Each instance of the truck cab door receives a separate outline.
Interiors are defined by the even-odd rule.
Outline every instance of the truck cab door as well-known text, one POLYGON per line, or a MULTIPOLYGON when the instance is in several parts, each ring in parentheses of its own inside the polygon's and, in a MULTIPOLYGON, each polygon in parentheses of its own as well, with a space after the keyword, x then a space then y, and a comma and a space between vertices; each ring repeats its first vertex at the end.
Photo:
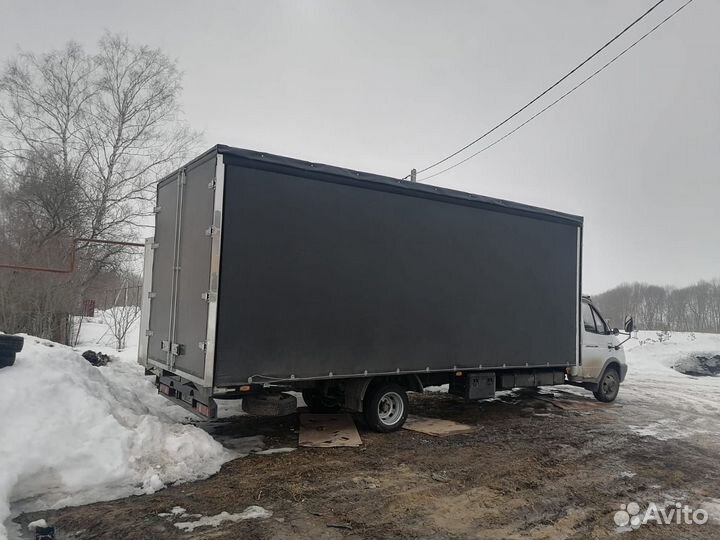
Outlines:
POLYGON ((609 346, 612 346, 612 341, 607 326, 602 318, 597 311, 588 302, 582 301, 582 317, 583 321, 582 338, 582 378, 595 380, 600 377, 608 355, 609 346))

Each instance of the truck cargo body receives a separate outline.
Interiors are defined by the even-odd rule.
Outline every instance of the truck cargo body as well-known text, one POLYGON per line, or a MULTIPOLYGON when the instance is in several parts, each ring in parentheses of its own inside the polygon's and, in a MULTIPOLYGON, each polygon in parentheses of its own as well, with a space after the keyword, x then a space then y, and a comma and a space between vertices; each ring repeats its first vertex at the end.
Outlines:
POLYGON ((146 278, 150 310, 140 356, 144 364, 178 376, 196 388, 198 396, 211 396, 221 389, 261 383, 294 383, 387 375, 447 373, 490 370, 494 372, 541 368, 566 368, 580 363, 580 326, 582 218, 496 199, 246 150, 217 146, 158 183, 155 233, 146 278))

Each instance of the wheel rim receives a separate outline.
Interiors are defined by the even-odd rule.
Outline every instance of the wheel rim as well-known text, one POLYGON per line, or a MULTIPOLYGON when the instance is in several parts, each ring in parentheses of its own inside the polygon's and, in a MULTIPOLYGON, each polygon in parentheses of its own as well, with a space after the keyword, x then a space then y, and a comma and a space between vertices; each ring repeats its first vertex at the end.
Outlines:
POLYGON ((388 392, 381 397, 378 403, 378 416, 383 425, 390 426, 397 424, 402 418, 404 411, 404 403, 401 396, 395 392, 388 392))
POLYGON ((618 389, 618 382, 614 374, 610 373, 611 374, 606 375, 602 383, 602 389, 604 394, 608 396, 614 395, 618 389))

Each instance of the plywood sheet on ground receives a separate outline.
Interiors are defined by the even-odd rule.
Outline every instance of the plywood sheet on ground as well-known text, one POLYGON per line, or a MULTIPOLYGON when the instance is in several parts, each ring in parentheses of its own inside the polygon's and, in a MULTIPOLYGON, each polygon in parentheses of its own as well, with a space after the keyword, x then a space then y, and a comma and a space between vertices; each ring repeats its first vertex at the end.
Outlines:
POLYGON ((444 437, 457 434, 467 433, 474 430, 474 427, 466 424, 462 424, 454 421, 441 419, 421 417, 410 415, 403 427, 406 429, 419 432, 438 437, 444 437))
POLYGON ((306 413, 300 415, 299 446, 320 448, 329 447, 356 447, 362 444, 358 431, 350 414, 314 414, 306 413))

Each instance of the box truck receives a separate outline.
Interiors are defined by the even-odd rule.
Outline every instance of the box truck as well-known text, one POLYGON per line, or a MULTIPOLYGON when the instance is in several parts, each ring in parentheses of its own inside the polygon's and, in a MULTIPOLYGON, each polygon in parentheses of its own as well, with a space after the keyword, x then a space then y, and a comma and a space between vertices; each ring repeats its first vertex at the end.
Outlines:
POLYGON ((154 238, 146 240, 145 278, 139 362, 155 375, 160 393, 200 415, 214 418, 218 399, 243 399, 243 409, 252 414, 286 414, 295 411, 297 391, 312 410, 346 409, 363 413, 372 429, 385 432, 401 428, 408 414, 407 391, 420 392, 429 385, 449 384, 449 391, 467 399, 491 399, 497 390, 569 383, 584 386, 603 402, 614 400, 627 371, 617 329, 610 329, 590 300, 581 296, 583 218, 578 216, 462 192, 259 152, 218 145, 158 182, 154 238))

